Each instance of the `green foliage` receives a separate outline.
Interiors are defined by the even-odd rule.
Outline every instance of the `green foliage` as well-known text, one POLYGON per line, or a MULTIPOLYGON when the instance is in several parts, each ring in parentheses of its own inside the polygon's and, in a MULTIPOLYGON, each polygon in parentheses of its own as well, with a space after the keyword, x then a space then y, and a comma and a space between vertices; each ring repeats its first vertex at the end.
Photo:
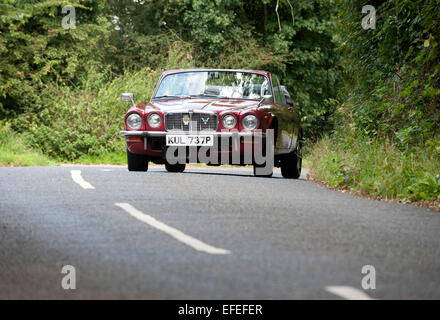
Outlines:
POLYGON ((364 195, 370 195, 384 199, 405 199, 409 201, 430 200, 440 200, 440 152, 429 150, 424 153, 415 154, 402 152, 395 147, 392 143, 354 135, 347 132, 344 136, 325 137, 312 147, 308 155, 313 174, 317 179, 327 182, 328 186, 346 188, 364 195))
POLYGON ((123 129, 123 117, 128 108, 127 104, 120 101, 121 92, 132 92, 137 102, 149 100, 161 73, 164 69, 186 66, 191 63, 185 55, 187 48, 175 42, 169 49, 169 53, 163 62, 162 70, 153 70, 147 67, 136 71, 127 70, 124 75, 116 76, 110 71, 103 71, 97 68, 89 68, 88 73, 81 78, 80 86, 74 88, 57 84, 47 85, 40 98, 42 102, 29 108, 29 112, 21 114, 12 121, 15 131, 22 131, 31 145, 37 146, 47 155, 60 161, 70 161, 96 163, 98 159, 120 165, 120 160, 125 151, 125 145, 123 139, 117 133, 123 129))
POLYGON ((183 20, 190 28, 190 34, 197 44, 210 54, 215 53, 223 49, 225 43, 238 42, 245 36, 249 36, 249 30, 239 24, 236 12, 240 12, 240 8, 244 1, 237 0, 193 0, 190 5, 190 9, 185 11, 183 20))
POLYGON ((40 150, 36 150, 28 145, 27 140, 12 130, 9 123, 0 122, 0 166, 45 166, 56 165, 56 162, 50 159, 45 155, 42 154, 40 150))
POLYGON ((346 79, 345 87, 338 100, 345 101, 344 108, 346 116, 339 115, 343 123, 349 122, 357 132, 373 137, 388 138, 402 150, 410 149, 416 146, 423 147, 440 139, 440 84, 439 80, 440 62, 439 58, 440 20, 440 8, 438 0, 425 0, 373 1, 368 3, 375 5, 377 18, 376 29, 364 30, 360 28, 361 10, 366 1, 352 0, 340 6, 338 32, 341 42, 346 79))
POLYGON ((440 10, 439 1, 405 0, 371 1, 367 3, 376 7, 376 29, 361 30, 362 8, 367 2, 359 0, 351 0, 338 7, 337 35, 344 69, 345 83, 338 96, 339 102, 330 119, 336 125, 330 137, 326 137, 311 148, 311 166, 316 177, 327 182, 331 186, 351 189, 362 194, 389 199, 403 198, 409 201, 433 201, 438 203, 440 199, 440 112, 439 51, 440 27, 440 10))
MULTIPOLYGON (((303 122, 306 137, 313 141, 333 127, 329 119, 335 108, 335 103, 334 99, 341 84, 340 80, 341 68, 338 63, 339 55, 336 49, 335 30, 335 3, 331 1, 316 1, 290 1, 294 9, 291 9, 288 1, 280 1, 279 13, 281 22, 279 26, 276 19, 270 19, 267 24, 266 45, 275 49, 278 55, 283 54, 285 58, 282 65, 271 65, 272 69, 281 74, 283 82, 291 93, 293 103, 299 107, 303 122), (291 21, 294 16, 294 23, 291 21)), ((275 2, 271 2, 268 6, 268 12, 275 11, 275 2)))
POLYGON ((104 73, 89 73, 82 88, 76 90, 63 86, 48 86, 42 99, 44 103, 30 113, 21 114, 14 122, 14 128, 25 127, 27 136, 31 144, 40 147, 44 153, 58 160, 73 160, 85 156, 100 156, 113 152, 125 152, 124 144, 118 133, 123 127, 122 119, 127 109, 127 104, 120 102, 120 93, 129 91, 134 93, 137 101, 146 100, 151 95, 158 78, 159 74, 147 68, 145 68, 137 72, 129 72, 125 75, 108 81, 108 75, 104 73))
POLYGON ((429 200, 434 199, 440 195, 440 176, 438 173, 435 177, 432 173, 426 172, 427 173, 420 174, 415 178, 411 179, 412 184, 408 187, 407 191, 410 199, 415 201, 422 200, 429 200))
POLYGON ((0 116, 10 116, 23 111, 35 104, 41 103, 40 94, 47 84, 52 83, 71 86, 77 84, 81 75, 85 73, 89 65, 99 65, 99 49, 106 36, 108 24, 105 18, 99 18, 99 13, 102 6, 101 1, 79 1, 71 4, 76 7, 77 18, 77 27, 74 31, 63 29, 61 23, 63 16, 61 10, 63 6, 69 4, 64 1, 56 0, 33 1, 29 0, 9 0, 0 5, 0 104, 0 116))
POLYGON ((127 165, 127 155, 125 150, 117 150, 119 151, 107 152, 97 155, 83 155, 77 159, 71 161, 72 163, 83 164, 94 164, 127 165))

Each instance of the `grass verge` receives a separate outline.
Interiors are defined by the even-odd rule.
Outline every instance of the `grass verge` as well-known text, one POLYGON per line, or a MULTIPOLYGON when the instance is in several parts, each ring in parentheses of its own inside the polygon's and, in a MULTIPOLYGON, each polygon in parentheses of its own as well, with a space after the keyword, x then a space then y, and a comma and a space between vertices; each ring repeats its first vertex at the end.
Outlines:
POLYGON ((329 187, 346 190, 356 194, 382 200, 410 202, 440 211, 440 149, 429 149, 425 148, 410 152, 401 152, 392 143, 352 137, 325 137, 310 148, 307 158, 311 170, 310 174, 311 179, 323 182, 329 187))
MULTIPOLYGON (((77 159, 68 162, 68 163, 79 164, 99 164, 122 165, 126 165, 127 163, 127 156, 125 152, 108 152, 98 156, 84 155, 77 159)), ((125 142, 120 142, 123 143, 125 142)))
POLYGON ((25 140, 22 136, 12 130, 9 125, 0 123, 0 166, 53 166, 59 164, 55 161, 50 159, 38 150, 33 149, 26 145, 25 140))

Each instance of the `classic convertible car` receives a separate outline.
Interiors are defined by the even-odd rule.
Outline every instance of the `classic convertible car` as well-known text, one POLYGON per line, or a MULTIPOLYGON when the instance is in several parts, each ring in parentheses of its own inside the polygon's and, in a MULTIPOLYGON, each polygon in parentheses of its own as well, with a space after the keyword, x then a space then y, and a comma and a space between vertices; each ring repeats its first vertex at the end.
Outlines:
POLYGON ((118 133, 126 139, 128 171, 148 171, 148 161, 165 165, 167 172, 184 172, 185 164, 194 161, 215 165, 230 163, 233 157, 239 165, 253 164, 256 176, 272 176, 273 166, 281 167, 281 172, 284 178, 298 178, 301 173, 302 158, 301 149, 303 134, 298 111, 292 103, 289 93, 274 74, 264 71, 217 69, 185 69, 164 71, 149 102, 135 103, 133 93, 122 93, 122 101, 133 103, 124 117, 125 130, 118 133), (258 162, 253 153, 257 150, 266 155, 272 150, 273 161, 268 172, 259 173, 258 169, 264 165, 258 162), (175 155, 177 147, 187 152, 178 162, 170 160, 170 154, 175 155), (191 158, 191 152, 203 150, 210 159, 191 158), (239 156, 234 158, 234 152, 238 152, 239 156))

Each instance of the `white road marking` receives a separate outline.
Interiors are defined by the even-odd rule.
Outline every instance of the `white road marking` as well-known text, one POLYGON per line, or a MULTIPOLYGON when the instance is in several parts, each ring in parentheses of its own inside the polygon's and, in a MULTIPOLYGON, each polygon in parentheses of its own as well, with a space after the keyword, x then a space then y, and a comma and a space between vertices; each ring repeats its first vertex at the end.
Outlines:
POLYGON ((171 236, 177 240, 193 248, 193 249, 211 254, 228 254, 232 253, 228 250, 223 249, 214 247, 203 242, 188 235, 187 235, 180 231, 163 223, 156 219, 148 215, 143 213, 127 203, 115 203, 115 205, 121 208, 137 219, 171 236))
POLYGON ((73 181, 80 185, 82 188, 87 189, 96 189, 91 184, 85 181, 81 175, 81 170, 71 170, 71 174, 73 181))
POLYGON ((375 299, 369 296, 362 291, 358 289, 352 287, 346 286, 326 286, 326 291, 346 299, 349 300, 375 300, 375 299))

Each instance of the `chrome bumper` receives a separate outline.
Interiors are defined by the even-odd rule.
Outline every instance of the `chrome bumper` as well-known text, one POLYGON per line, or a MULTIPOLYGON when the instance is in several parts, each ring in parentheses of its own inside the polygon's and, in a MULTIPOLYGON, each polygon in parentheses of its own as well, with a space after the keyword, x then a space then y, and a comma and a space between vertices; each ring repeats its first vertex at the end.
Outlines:
POLYGON ((196 132, 192 131, 190 132, 184 131, 186 132, 174 131, 169 132, 159 131, 120 131, 119 134, 121 136, 130 136, 153 137, 164 137, 168 134, 177 135, 181 134, 182 135, 198 134, 207 135, 212 135, 216 137, 253 137, 257 133, 263 137, 265 137, 265 132, 258 131, 256 132, 244 132, 246 131, 240 132, 236 131, 230 132, 214 132, 208 131, 202 132, 204 131, 196 132))
POLYGON ((251 139, 258 133, 258 139, 266 138, 266 133, 259 130, 260 131, 246 132, 245 131, 241 132, 236 131, 230 132, 222 132, 202 131, 198 132, 192 131, 188 132, 174 131, 170 132, 160 131, 120 131, 118 135, 127 137, 132 136, 144 137, 144 149, 147 150, 147 139, 150 137, 165 137, 169 134, 176 135, 186 135, 195 134, 212 135, 217 138, 227 138, 232 137, 233 146, 233 150, 238 150, 240 144, 240 140, 243 136, 246 140, 246 138, 251 139))

